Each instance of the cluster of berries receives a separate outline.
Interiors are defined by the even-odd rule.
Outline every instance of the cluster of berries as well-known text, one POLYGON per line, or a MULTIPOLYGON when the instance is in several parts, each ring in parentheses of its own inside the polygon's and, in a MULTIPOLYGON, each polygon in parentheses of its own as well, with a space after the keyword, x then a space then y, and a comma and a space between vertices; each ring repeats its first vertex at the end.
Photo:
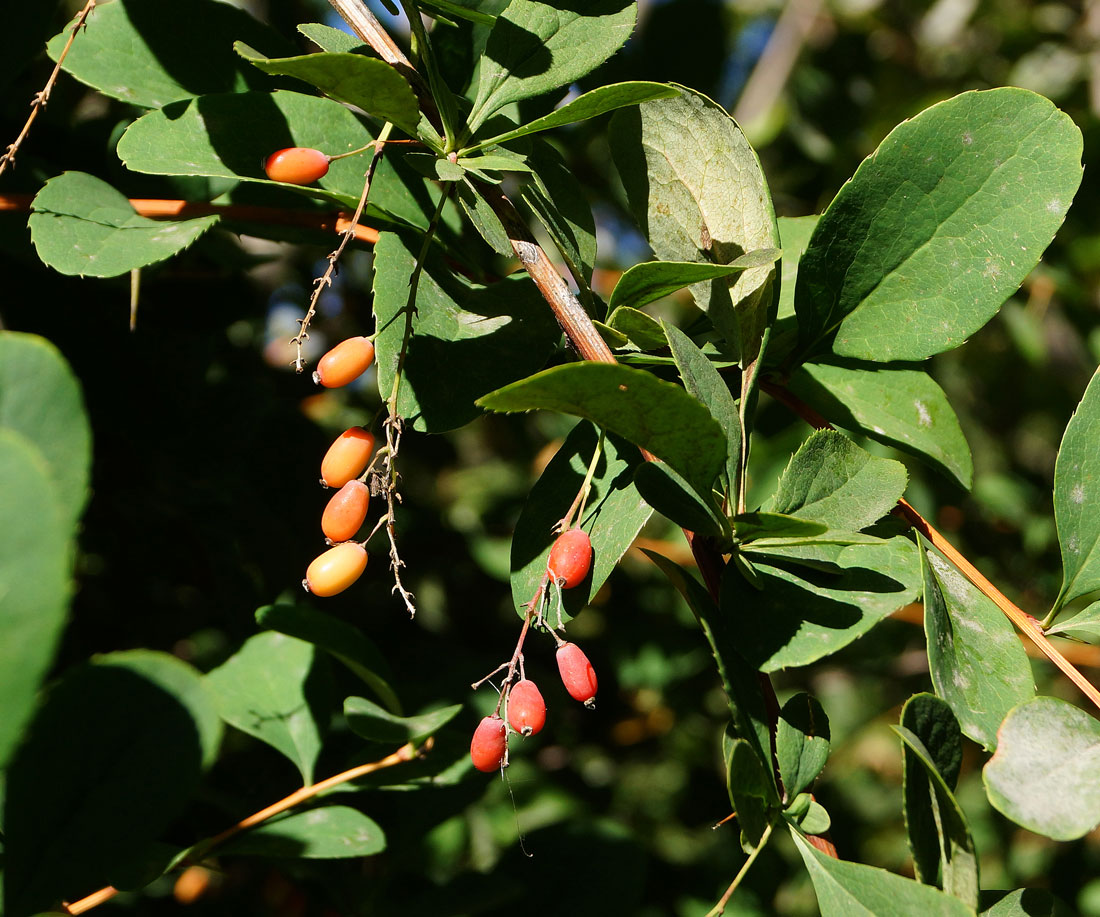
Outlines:
MULTIPOLYGON (((524 737, 536 734, 544 727, 546 716, 546 705, 541 693, 533 681, 523 677, 504 689, 502 695, 507 723, 497 712, 482 719, 472 737, 470 753, 474 767, 483 772, 491 772, 507 765, 508 728, 524 737)), ((552 547, 547 561, 547 579, 559 588, 573 588, 585 580, 591 567, 592 549, 589 535, 579 528, 569 530, 560 535, 552 547)), ((593 709, 598 684, 595 672, 585 653, 574 643, 560 640, 555 633, 558 644, 556 659, 560 676, 569 696, 593 709)))
MULTIPOLYGON (((307 591, 319 596, 332 596, 344 591, 360 577, 368 562, 364 544, 352 540, 366 520, 371 490, 361 478, 370 463, 376 444, 375 436, 364 428, 356 426, 344 431, 327 450, 321 465, 321 482, 325 487, 337 489, 323 512, 321 526, 329 548, 310 563, 303 584, 307 591)), ((374 358, 374 345, 367 337, 355 337, 343 341, 323 356, 314 375, 314 381, 327 388, 341 387, 353 381, 369 368, 374 358)))

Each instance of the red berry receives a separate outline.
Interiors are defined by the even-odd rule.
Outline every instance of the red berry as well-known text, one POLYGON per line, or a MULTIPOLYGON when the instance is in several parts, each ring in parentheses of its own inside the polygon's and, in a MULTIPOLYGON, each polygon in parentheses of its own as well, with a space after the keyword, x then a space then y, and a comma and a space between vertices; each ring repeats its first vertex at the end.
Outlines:
POLYGON ((364 470, 369 462, 375 446, 375 437, 363 427, 352 427, 347 430, 330 446, 323 459, 321 467, 321 477, 326 486, 338 488, 359 476, 364 470))
POLYGON ((313 377, 316 382, 328 388, 342 387, 353 381, 369 368, 374 359, 375 349, 373 344, 367 337, 356 337, 345 340, 331 349, 321 358, 313 377))
POLYGON ((326 551, 320 555, 309 565, 304 583, 308 591, 322 597, 336 595, 351 586, 362 574, 367 564, 367 553, 363 546, 354 542, 345 542, 326 551))
POLYGON ((594 702, 597 691, 597 679, 593 667, 582 650, 574 644, 566 642, 557 648, 556 657, 562 681, 567 691, 574 699, 583 703, 588 707, 594 707, 594 702))
POLYGON ((321 524, 322 530, 326 537, 334 543, 345 542, 354 537, 364 523, 368 510, 370 495, 369 488, 363 483, 357 480, 352 480, 343 485, 330 499, 323 513, 321 524))
POLYGON ((580 584, 588 575, 592 560, 592 549, 589 535, 578 527, 562 533, 553 544, 547 562, 547 570, 551 577, 563 588, 572 588, 580 584))
POLYGON ((269 179, 278 182, 305 185, 316 181, 325 175, 329 168, 329 157, 317 149, 298 147, 279 149, 265 160, 264 169, 269 179))
POLYGON ((497 715, 483 717, 472 737, 470 751, 471 759, 476 769, 483 772, 491 772, 501 767, 507 749, 506 728, 503 720, 497 715))
POLYGON ((507 711, 508 721, 514 730, 525 736, 537 734, 544 727, 546 716, 546 706, 540 691, 532 681, 524 679, 516 683, 511 689, 508 695, 507 711))

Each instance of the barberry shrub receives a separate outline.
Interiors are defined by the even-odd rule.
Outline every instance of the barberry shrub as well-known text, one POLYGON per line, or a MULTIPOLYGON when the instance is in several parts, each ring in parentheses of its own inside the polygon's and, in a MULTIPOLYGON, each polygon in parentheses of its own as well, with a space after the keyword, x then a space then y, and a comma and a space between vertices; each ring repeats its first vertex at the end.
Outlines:
MULTIPOLYGON (((953 404, 926 366, 943 353, 965 368, 967 347, 1030 276, 1065 219, 1082 179, 1082 131, 1050 99, 1021 87, 969 91, 908 111, 816 215, 777 216, 772 186, 742 127, 709 95, 675 81, 611 80, 637 19, 635 3, 401 0, 413 33, 411 61, 355 0, 332 0, 359 36, 314 22, 290 36, 216 0, 116 0, 91 6, 47 45, 68 83, 89 86, 88 105, 55 93, 49 106, 79 124, 102 107, 119 121, 112 160, 69 161, 44 117, 13 144, 30 204, 0 185, 6 212, 25 206, 37 258, 57 274, 129 279, 131 338, 112 317, 55 322, 10 306, 16 319, 68 342, 78 374, 42 335, 0 331, 0 676, 5 914, 82 913, 124 892, 115 905, 139 910, 187 865, 230 868, 260 900, 252 856, 319 891, 338 913, 395 901, 411 913, 459 913, 488 898, 545 912, 642 913, 661 883, 643 880, 643 850, 707 878, 670 898, 685 912, 727 905, 812 914, 805 874, 823 915, 1025 914, 1055 907, 1048 891, 1015 887, 1016 855, 982 876, 1006 822, 1055 841, 1075 843, 1098 827, 1096 692, 1050 634, 1095 641, 1100 624, 1100 381, 1077 385, 1048 455, 1051 509, 1023 539, 1049 569, 1016 607, 920 513, 940 487, 1010 510, 1041 503, 1035 482, 1013 488, 990 456, 1032 441, 999 442, 978 472, 953 404), (232 233, 330 246, 334 226, 343 236, 308 298, 285 362, 303 370, 311 333, 358 341, 356 366, 330 380, 336 390, 373 365, 378 392, 322 390, 259 367, 238 274, 215 332, 210 302, 178 287, 258 260, 232 233), (483 777, 509 761, 508 728, 540 738, 511 744, 520 819, 560 857, 603 880, 588 912, 557 894, 532 903, 533 880, 483 777), (895 784, 909 857, 858 840, 875 816, 851 770, 856 719, 877 720, 875 763, 895 784), (603 802, 625 750, 669 737, 659 758, 698 753, 665 781, 621 770, 637 790, 610 825, 549 787, 563 767, 603 802), (620 235, 631 218, 648 254, 612 280, 595 272, 597 232, 583 179, 621 190, 620 235), (558 672, 573 699, 591 702, 596 674, 574 636, 602 663, 600 711, 546 707, 525 671, 558 672), (317 545, 316 458, 343 428, 321 471, 337 502, 322 531, 336 543, 307 566, 311 597, 293 591, 317 545), (538 437, 558 445, 530 485, 503 458, 538 437), (291 148, 325 151, 325 171, 271 174, 268 157, 291 148), (922 610, 925 640, 904 653, 889 618, 922 610), (1061 670, 1044 697, 1016 630, 1061 670), (473 666, 515 650, 459 716, 473 666), (389 847, 391 864, 329 872, 310 862, 374 856, 389 847), (557 538, 585 539, 568 572, 551 559, 557 538), (610 153, 614 176, 589 152, 579 170, 570 147, 579 140, 610 153), (225 475, 226 493, 212 496, 187 461, 225 475), (669 806, 675 783, 690 788, 691 816, 669 806), (873 709, 860 686, 879 675, 885 701, 873 709), (133 611, 126 630, 104 611, 115 602, 133 611), (387 508, 367 531, 368 490, 387 508), (428 626, 404 620, 419 592, 428 626), (708 827, 733 809, 737 827, 711 835, 708 827), (174 278, 149 294, 138 275, 174 278), (123 423, 105 405, 126 398, 123 423)), ((96 294, 42 272, 60 302, 101 294, 117 312, 118 285, 96 294)), ((1007 326, 1035 350, 1034 319, 1009 306, 1007 326)), ((15 32, 32 54, 39 13, 15 32)))

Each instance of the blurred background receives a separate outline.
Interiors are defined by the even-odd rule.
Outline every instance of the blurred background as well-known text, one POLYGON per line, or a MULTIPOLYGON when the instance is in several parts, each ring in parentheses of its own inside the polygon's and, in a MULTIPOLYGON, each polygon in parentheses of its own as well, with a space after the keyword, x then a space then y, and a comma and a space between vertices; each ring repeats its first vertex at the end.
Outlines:
MULTIPOLYGON (((329 440, 349 424, 370 422, 380 403, 371 377, 349 391, 323 392, 291 370, 289 344, 331 241, 275 243, 216 229, 177 258, 145 272, 133 331, 128 280, 86 281, 53 273, 36 260, 22 212, 0 212, 0 325, 47 336, 61 349, 81 379, 95 437, 94 493, 83 521, 74 605, 56 671, 96 653, 142 646, 167 650, 208 671, 256 631, 255 608, 299 593, 302 571, 321 546, 317 463, 329 440)), ((779 215, 817 214, 894 125, 961 91, 1015 84, 1044 94, 1071 115, 1085 135, 1085 180, 1060 234, 1026 284, 973 340, 930 363, 971 441, 976 471, 973 493, 963 493, 909 460, 911 501, 1024 610, 1042 616, 1061 584, 1050 488, 1060 436, 1100 357, 1100 186, 1100 6, 1011 0, 718 2, 641 2, 638 29, 625 49, 577 88, 623 79, 675 80, 708 94, 733 112, 759 150, 779 215)), ((472 773, 441 786, 403 785, 397 769, 355 799, 388 833, 388 851, 364 861, 222 861, 220 872, 190 873, 189 886, 163 878, 142 896, 120 896, 101 913, 277 915, 562 914, 703 915, 743 862, 735 827, 710 828, 730 812, 719 749, 727 709, 712 661, 691 614, 641 553, 632 551, 569 633, 584 646, 600 674, 600 706, 589 714, 559 692, 549 640, 528 647, 527 674, 546 685, 549 726, 514 751, 506 782, 472 773)), ((389 658, 406 709, 461 701, 468 709, 445 730, 423 771, 436 773, 465 755, 471 730, 496 697, 468 686, 509 656, 519 628, 507 583, 510 533, 534 480, 572 424, 566 417, 488 416, 448 436, 408 435, 401 453, 400 545, 420 613, 409 621, 379 555, 356 587, 321 606, 360 626, 389 658)), ((910 693, 930 689, 919 609, 906 609, 836 657, 775 679, 781 700, 800 689, 817 695, 832 721, 833 754, 815 792, 833 817, 833 837, 841 856, 912 875, 901 818, 901 748, 888 727, 910 693)), ((45 179, 68 169, 92 172, 134 197, 203 197, 205 182, 134 175, 121 168, 113 144, 138 110, 98 95, 63 75, 0 194, 34 193, 45 179)), ((1012 825, 988 807, 980 780, 981 752, 970 744, 959 791, 979 846, 984 887, 1047 886, 1083 915, 1100 915, 1100 835, 1059 845, 1012 825)), ((231 731, 202 796, 169 838, 184 843, 215 831, 295 789, 292 764, 251 738, 231 731)), ((555 138, 590 198, 601 240, 596 290, 606 297, 620 271, 647 257, 609 157, 604 119, 559 131, 555 138)), ((809 880, 790 841, 778 833, 726 913, 808 915, 818 912, 809 880)), ((323 297, 308 357, 350 334, 371 333, 369 250, 345 257, 335 286, 323 297)), ((44 55, 0 42, 0 143, 13 139, 52 66, 44 55)), ((809 428, 765 399, 754 444, 750 496, 761 501, 809 428)), ((241 1, 241 5, 308 50, 298 22, 338 22, 325 0, 241 1)), ((317 768, 321 777, 386 753, 336 729, 317 768)), ((689 556, 679 530, 656 519, 642 532, 646 544, 684 563, 689 556)), ((38 18, 42 40, 60 31, 81 3, 67 1, 17 13, 38 18)), ((1045 662, 1034 661, 1041 692, 1079 699, 1045 662)), ((1100 675, 1100 650, 1075 644, 1066 651, 1094 682, 1100 675)), ((657 312, 684 320, 690 307, 678 298, 657 304, 657 312)), ((334 697, 358 691, 345 672, 333 670, 334 697)), ((402 41, 403 23, 371 4, 402 41)))

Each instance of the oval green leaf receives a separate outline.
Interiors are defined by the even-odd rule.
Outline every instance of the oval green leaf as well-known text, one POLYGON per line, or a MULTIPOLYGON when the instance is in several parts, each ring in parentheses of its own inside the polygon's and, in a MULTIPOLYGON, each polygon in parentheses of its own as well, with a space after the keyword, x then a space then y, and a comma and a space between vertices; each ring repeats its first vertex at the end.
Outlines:
POLYGON ((270 819, 244 833, 238 835, 219 848, 219 854, 232 855, 250 855, 294 859, 345 858, 372 856, 384 850, 386 846, 385 836, 380 826, 358 810, 345 806, 331 805, 318 807, 270 819))
POLYGON ((368 700, 360 697, 347 697, 344 703, 344 714, 352 731, 361 737, 372 741, 402 745, 408 742, 418 742, 433 734, 462 711, 462 705, 453 705, 418 715, 406 717, 397 716, 368 700))

